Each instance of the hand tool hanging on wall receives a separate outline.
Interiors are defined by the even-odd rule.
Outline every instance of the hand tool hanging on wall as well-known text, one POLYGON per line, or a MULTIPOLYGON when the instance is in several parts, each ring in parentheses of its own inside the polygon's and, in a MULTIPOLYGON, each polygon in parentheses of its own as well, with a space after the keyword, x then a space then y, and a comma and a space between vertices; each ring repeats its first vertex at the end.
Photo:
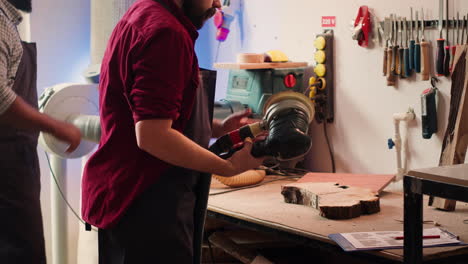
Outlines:
POLYGON ((466 34, 466 38, 465 45, 468 45, 468 14, 466 14, 466 16, 464 20, 463 21, 463 30, 465 36, 466 34))
POLYGON ((400 43, 398 51, 398 57, 397 74, 404 78, 403 70, 404 68, 403 64, 404 54, 403 35, 403 29, 402 31, 403 25, 403 21, 401 17, 398 17, 397 23, 399 36, 400 43))
POLYGON ((453 63, 456 50, 456 44, 457 46, 456 39, 456 32, 458 31, 455 27, 456 22, 458 28, 458 20, 457 23, 454 16, 452 21, 454 29, 452 30, 453 32, 453 39, 452 46, 450 46, 450 63, 449 68, 450 74, 453 70, 453 63))
POLYGON ((410 30, 411 38, 409 46, 409 58, 410 56, 409 62, 409 66, 411 71, 415 69, 414 59, 415 55, 415 44, 413 28, 414 28, 413 23, 413 10, 411 6, 410 8, 411 16, 410 27, 411 25, 410 30))
POLYGON ((368 7, 366 6, 361 6, 358 11, 358 13, 354 23, 354 29, 352 37, 353 39, 358 41, 358 45, 362 47, 368 47, 368 44, 371 32, 372 27, 371 18, 371 12, 370 12, 368 7))
POLYGON ((404 34, 405 38, 404 42, 405 48, 404 46, 403 64, 402 63, 403 67, 402 76, 405 77, 409 77, 411 73, 410 68, 410 61, 409 52, 408 41, 407 22, 406 18, 405 16, 403 24, 404 28, 404 34))
POLYGON ((390 20, 387 16, 384 20, 384 38, 385 44, 383 62, 383 76, 387 76, 387 74, 388 68, 391 66, 388 66, 388 50, 390 45, 389 44, 389 43, 391 39, 391 25, 390 20))
POLYGON ((449 9, 448 0, 446 0, 446 41, 447 45, 445 47, 444 66, 444 74, 445 76, 449 76, 450 72, 450 54, 449 35, 449 9))
POLYGON ((421 71, 421 60, 420 58, 421 54, 421 50, 419 34, 419 24, 418 11, 416 11, 416 16, 415 14, 416 19, 415 24, 416 22, 416 39, 414 55, 414 68, 417 73, 420 73, 421 71))
POLYGON ((466 23, 466 21, 467 17, 465 16, 463 16, 462 29, 461 45, 463 45, 465 43, 464 39, 465 39, 466 23))
POLYGON ((460 44, 460 33, 459 35, 460 29, 460 19, 459 12, 457 12, 457 19, 456 24, 457 22, 456 31, 457 34, 456 39, 456 46, 459 46, 460 44))
POLYGON ((399 48, 398 41, 398 33, 397 18, 395 14, 394 14, 392 19, 393 29, 394 43, 392 49, 392 74, 394 75, 398 75, 398 73, 397 69, 399 65, 399 59, 398 52, 399 48))
POLYGON ((435 84, 439 80, 433 76, 431 79, 431 88, 424 90, 421 96, 421 111, 422 131, 422 135, 424 139, 431 139, 432 134, 436 133, 438 129, 437 120, 437 98, 438 90, 435 84))
POLYGON ((393 26, 393 15, 392 13, 388 22, 388 26, 390 30, 390 45, 387 50, 387 86, 394 86, 396 81, 396 78, 394 74, 394 54, 393 52, 395 43, 395 39, 394 34, 395 30, 393 26))
POLYGON ((422 71, 421 69, 422 80, 429 80, 430 72, 431 72, 430 65, 431 67, 430 58, 430 43, 426 41, 424 36, 425 30, 424 12, 422 8, 421 10, 421 14, 422 18, 421 21, 422 29, 421 44, 420 42, 421 50, 421 59, 422 71))
POLYGON ((442 35, 443 29, 443 12, 444 0, 439 0, 439 18, 438 23, 439 35, 439 39, 437 39, 437 45, 436 66, 436 71, 438 76, 440 76, 444 75, 444 56, 445 56, 444 52, 444 48, 445 40, 442 35))

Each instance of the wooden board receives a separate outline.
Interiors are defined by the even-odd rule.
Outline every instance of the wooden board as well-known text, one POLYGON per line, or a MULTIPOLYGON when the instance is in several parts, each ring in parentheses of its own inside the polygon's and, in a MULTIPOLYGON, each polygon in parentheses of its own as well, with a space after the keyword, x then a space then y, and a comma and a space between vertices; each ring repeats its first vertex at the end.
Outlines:
MULTIPOLYGON (((468 68, 465 64, 468 59, 467 45, 457 48, 454 60, 454 70, 451 77, 452 81, 451 88, 451 94, 449 118, 447 127, 445 133, 442 147, 441 156, 439 162, 439 166, 455 165, 464 163, 466 152, 468 145, 468 97, 466 94, 468 77, 468 68)), ((442 210, 450 211, 454 211, 456 206, 456 201, 431 196, 429 203, 429 205, 442 210)))
POLYGON ((286 203, 291 203, 305 205, 319 210, 321 216, 331 219, 348 219, 357 217, 363 214, 372 214, 380 211, 379 198, 375 193, 363 188, 342 186, 334 182, 314 183, 293 183, 282 186, 281 192, 286 203))
POLYGON ((214 68, 219 69, 260 69, 281 68, 290 68, 305 67, 309 66, 307 62, 283 62, 281 63, 216 63, 214 64, 214 68))
POLYGON ((334 182, 338 183, 343 186, 345 185, 348 186, 358 187, 370 189, 372 192, 379 193, 395 178, 395 175, 368 174, 362 174, 340 173, 308 173, 296 182, 298 183, 309 182, 334 182))

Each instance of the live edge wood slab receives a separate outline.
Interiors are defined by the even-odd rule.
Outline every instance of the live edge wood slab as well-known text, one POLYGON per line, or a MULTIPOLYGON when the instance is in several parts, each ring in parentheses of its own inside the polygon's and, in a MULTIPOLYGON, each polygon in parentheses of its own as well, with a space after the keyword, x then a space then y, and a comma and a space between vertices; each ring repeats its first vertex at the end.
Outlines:
POLYGON ((309 206, 320 211, 320 215, 326 218, 333 219, 348 219, 357 217, 363 214, 372 214, 380 211, 380 205, 379 198, 376 193, 368 189, 357 187, 343 186, 335 182, 315 183, 309 183, 294 183, 283 185, 281 189, 282 194, 286 203, 291 203, 309 206))

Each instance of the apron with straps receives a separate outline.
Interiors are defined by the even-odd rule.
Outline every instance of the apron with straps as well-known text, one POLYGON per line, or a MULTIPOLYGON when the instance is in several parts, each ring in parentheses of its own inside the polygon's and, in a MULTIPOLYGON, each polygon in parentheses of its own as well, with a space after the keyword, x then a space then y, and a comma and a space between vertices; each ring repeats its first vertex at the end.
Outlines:
MULTIPOLYGON (((0 125, 0 175, 1 179, 0 188, 0 263, 25 264, 35 263, 40 264, 46 263, 42 217, 40 203, 40 173, 37 152, 37 142, 39 132, 31 132, 19 130, 7 125, 0 125)), ((36 70, 37 66, 35 44, 22 42, 23 54, 18 68, 13 87, 14 92, 37 110, 36 70)))
MULTIPOLYGON (((171 167, 151 186, 135 199, 120 220, 115 228, 99 230, 99 264, 129 263, 136 264, 145 263, 168 263, 195 264, 200 263, 203 232, 211 175, 179 167, 171 167)), ((200 74, 201 80, 196 96, 191 117, 184 131, 185 136, 207 149, 211 134, 212 112, 214 101, 214 89, 216 81, 216 72, 212 71, 201 70, 200 74)))
MULTIPOLYGON (((170 167, 157 181, 138 197, 126 211, 116 228, 109 230, 99 230, 99 264, 116 263, 172 263, 197 264, 201 262, 201 252, 205 219, 211 175, 179 167, 170 167), (131 253, 134 246, 146 248, 136 256, 131 253), (147 241, 152 245, 148 245, 141 241, 147 241), (121 250, 123 247, 130 251, 121 250)), ((184 130, 184 135, 203 147, 207 148, 211 137, 211 127, 213 116, 213 112, 216 78, 216 72, 214 71, 200 69, 199 82, 191 116, 184 130)), ((163 0, 155 0, 170 12, 171 11, 163 0)))

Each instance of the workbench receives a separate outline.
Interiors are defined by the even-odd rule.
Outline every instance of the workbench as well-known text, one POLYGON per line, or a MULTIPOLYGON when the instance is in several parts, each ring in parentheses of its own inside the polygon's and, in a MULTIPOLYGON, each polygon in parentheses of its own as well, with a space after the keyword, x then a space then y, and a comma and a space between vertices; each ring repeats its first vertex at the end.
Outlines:
MULTIPOLYGON (((267 176, 261 186, 220 194, 212 195, 229 189, 214 181, 212 185, 208 205, 208 217, 221 219, 246 228, 260 232, 274 234, 279 237, 295 243, 325 250, 344 252, 341 248, 327 237, 332 233, 345 233, 350 232, 395 230, 403 231, 403 192, 381 192, 380 197, 381 212, 356 218, 344 220, 332 220, 321 217, 316 209, 300 205, 285 203, 281 194, 281 186, 296 180, 280 178, 273 176, 267 176)), ((440 224, 442 228, 446 229, 459 236, 462 241, 468 242, 468 224, 464 224, 463 220, 468 219, 468 203, 457 203, 457 210, 453 212, 443 212, 427 206, 428 196, 424 198, 424 220, 432 220, 440 224)), ((436 263, 442 263, 454 258, 468 258, 468 246, 425 248, 423 252, 424 260, 436 263)), ((403 249, 396 250, 366 251, 347 253, 370 260, 374 263, 403 263, 403 249)), ((432 228, 435 224, 424 224, 424 228, 432 228)))
MULTIPOLYGON (((410 264, 418 264, 422 262, 423 254, 421 247, 422 245, 422 224, 423 214, 427 219, 426 213, 423 209, 427 203, 423 201, 423 194, 438 196, 438 197, 468 202, 468 164, 459 164, 461 165, 445 166, 414 170, 407 173, 404 177, 404 192, 405 196, 404 203, 404 237, 406 238, 404 242, 404 262, 410 264)), ((456 216, 467 212, 465 207, 460 208, 457 204, 456 212, 446 212, 447 217, 456 216)), ((462 223, 458 223, 459 227, 452 227, 456 234, 461 229, 468 230, 468 225, 462 223)), ((464 222, 468 221, 468 217, 464 217, 464 222)), ((464 241, 468 242, 465 237, 464 241)))

